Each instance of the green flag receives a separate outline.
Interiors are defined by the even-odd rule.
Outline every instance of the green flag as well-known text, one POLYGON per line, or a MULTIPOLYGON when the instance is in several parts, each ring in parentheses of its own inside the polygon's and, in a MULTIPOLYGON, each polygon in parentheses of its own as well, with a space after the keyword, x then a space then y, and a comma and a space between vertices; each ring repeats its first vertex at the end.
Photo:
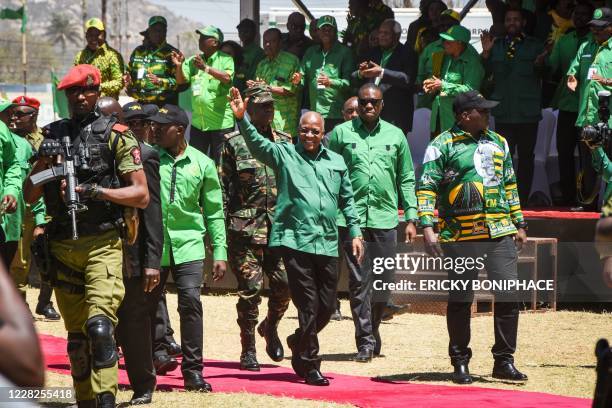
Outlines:
POLYGON ((26 29, 27 17, 24 7, 15 10, 7 8, 0 9, 0 19, 17 19, 15 20, 21 19, 22 22, 21 27, 21 33, 25 33, 26 29))
POLYGON ((69 118, 70 116, 68 106, 68 102, 66 96, 64 92, 57 89, 57 87, 59 80, 53 71, 51 71, 51 78, 53 101, 53 108, 54 112, 58 117, 63 118, 69 118))

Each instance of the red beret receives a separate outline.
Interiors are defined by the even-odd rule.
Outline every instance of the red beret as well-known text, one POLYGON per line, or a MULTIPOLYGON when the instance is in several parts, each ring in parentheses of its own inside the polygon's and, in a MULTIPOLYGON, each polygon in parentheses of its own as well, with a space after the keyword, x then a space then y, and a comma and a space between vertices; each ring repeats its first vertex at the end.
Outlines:
POLYGON ((40 102, 36 99, 31 97, 25 96, 19 96, 12 100, 13 107, 14 106, 26 106, 31 107, 37 110, 40 108, 40 102))
POLYGON ((58 90, 62 90, 73 87, 84 87, 99 86, 101 81, 101 76, 99 70, 94 66, 86 64, 73 66, 60 82, 57 88, 58 90))

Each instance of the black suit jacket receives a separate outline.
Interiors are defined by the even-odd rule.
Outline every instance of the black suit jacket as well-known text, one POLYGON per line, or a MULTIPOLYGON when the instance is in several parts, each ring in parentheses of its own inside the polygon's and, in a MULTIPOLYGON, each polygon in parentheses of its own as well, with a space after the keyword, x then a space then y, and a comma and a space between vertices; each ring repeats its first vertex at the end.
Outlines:
MULTIPOLYGON (((405 134, 412 130, 412 126, 414 107, 414 85, 418 63, 418 58, 415 52, 411 48, 401 44, 398 44, 384 68, 384 74, 379 85, 383 93, 384 106, 381 114, 381 118, 400 128, 405 134)), ((382 57, 382 49, 376 48, 367 55, 364 61, 372 61, 380 65, 382 57)), ((375 82, 375 79, 362 80, 362 82, 375 82)), ((357 71, 353 74, 357 77, 357 71)))
POLYGON ((124 259, 125 263, 124 272, 124 276, 129 277, 140 277, 144 268, 160 269, 160 265, 163 248, 163 227, 160 196, 160 182, 159 167, 160 163, 159 156, 156 150, 146 144, 140 143, 141 157, 147 181, 150 199, 148 206, 144 209, 139 209, 139 222, 138 237, 134 245, 124 245, 125 253, 124 259))

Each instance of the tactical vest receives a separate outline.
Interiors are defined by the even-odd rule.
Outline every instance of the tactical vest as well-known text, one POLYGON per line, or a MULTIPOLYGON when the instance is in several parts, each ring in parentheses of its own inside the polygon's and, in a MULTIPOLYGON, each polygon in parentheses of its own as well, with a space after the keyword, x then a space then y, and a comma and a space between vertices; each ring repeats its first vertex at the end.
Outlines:
MULTIPOLYGON (((47 137, 61 142, 63 136, 70 134, 73 145, 74 153, 79 156, 79 161, 76 166, 78 184, 95 183, 104 188, 120 188, 119 180, 116 173, 116 165, 115 161, 116 147, 120 137, 115 137, 113 146, 109 147, 109 139, 112 132, 112 128, 116 121, 114 117, 97 117, 93 115, 79 125, 68 119, 64 119, 51 123, 48 127, 49 131, 47 137)), ((77 223, 80 236, 97 234, 115 228, 119 228, 123 222, 121 207, 108 201, 81 199, 81 203, 85 205, 88 209, 77 213, 77 223)), ((53 217, 49 230, 50 234, 54 239, 68 232, 71 224, 67 208, 61 194, 59 180, 44 185, 44 192, 47 214, 53 217)))

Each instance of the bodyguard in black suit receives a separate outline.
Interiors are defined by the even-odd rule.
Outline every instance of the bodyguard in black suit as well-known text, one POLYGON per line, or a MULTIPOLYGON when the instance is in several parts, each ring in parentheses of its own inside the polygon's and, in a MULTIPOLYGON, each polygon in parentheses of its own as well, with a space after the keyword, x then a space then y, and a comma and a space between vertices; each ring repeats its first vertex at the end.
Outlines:
POLYGON ((398 22, 392 19, 386 19, 381 25, 378 31, 378 38, 379 46, 371 51, 365 60, 360 63, 358 71, 353 72, 354 77, 361 79, 362 83, 372 82, 379 86, 383 93, 383 107, 381 115, 382 119, 400 128, 406 135, 412 128, 414 105, 414 83, 417 70, 418 58, 412 48, 400 44, 401 26, 398 22))
MULTIPOLYGON (((156 374, 153 366, 152 353, 151 320, 154 315, 159 298, 152 299, 150 293, 159 283, 160 262, 163 249, 163 231, 160 195, 159 154, 145 142, 147 131, 146 127, 147 111, 140 105, 131 104, 119 117, 120 121, 126 120, 133 128, 133 132, 139 141, 142 162, 147 180, 150 199, 148 207, 137 210, 138 225, 136 239, 133 243, 129 242, 131 233, 124 240, 124 266, 123 270, 125 291, 124 299, 118 311, 119 323, 117 327, 117 335, 124 355, 128 376, 134 393, 130 405, 150 403, 156 386, 156 374), (135 125, 135 120, 140 120, 140 126, 135 125)), ((130 209, 124 215, 126 219, 134 216, 130 209)), ((154 106, 148 114, 153 114, 158 110, 154 106)))

